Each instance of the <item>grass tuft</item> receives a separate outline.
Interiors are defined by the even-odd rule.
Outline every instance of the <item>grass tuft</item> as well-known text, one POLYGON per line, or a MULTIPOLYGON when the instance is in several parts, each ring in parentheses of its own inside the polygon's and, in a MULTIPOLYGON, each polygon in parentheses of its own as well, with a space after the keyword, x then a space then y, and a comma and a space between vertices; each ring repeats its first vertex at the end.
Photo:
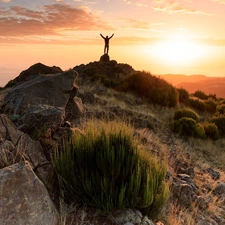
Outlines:
POLYGON ((79 134, 74 135, 70 141, 66 141, 64 148, 61 150, 56 150, 52 158, 54 167, 57 173, 64 182, 62 187, 65 194, 65 201, 69 202, 74 201, 98 208, 107 213, 111 213, 116 210, 129 208, 141 210, 147 214, 152 214, 159 210, 166 201, 169 195, 169 190, 168 185, 165 181, 166 166, 165 162, 157 160, 157 158, 138 146, 138 140, 133 136, 134 132, 132 127, 121 122, 111 122, 98 124, 94 123, 89 123, 84 131, 85 135, 79 134))

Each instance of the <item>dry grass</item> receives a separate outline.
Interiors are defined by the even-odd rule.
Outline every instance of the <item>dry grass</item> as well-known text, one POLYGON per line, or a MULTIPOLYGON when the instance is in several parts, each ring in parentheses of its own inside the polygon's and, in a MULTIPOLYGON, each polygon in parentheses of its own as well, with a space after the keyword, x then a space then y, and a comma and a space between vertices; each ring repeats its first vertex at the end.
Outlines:
POLYGON ((169 205, 168 210, 168 211, 165 222, 166 222, 167 225, 194 225, 195 223, 195 212, 191 211, 191 210, 181 206, 177 203, 175 202, 173 202, 169 205))
POLYGON ((197 164, 201 166, 202 165, 208 164, 210 166, 214 168, 216 168, 225 172, 225 150, 224 152, 225 146, 225 139, 223 138, 220 139, 216 141, 190 138, 187 143, 191 146, 192 152, 191 152, 195 158, 197 164))
POLYGON ((21 152, 20 152, 14 147, 12 143, 8 141, 4 141, 0 146, 0 169, 14 164, 20 162, 24 160, 24 158, 21 152))

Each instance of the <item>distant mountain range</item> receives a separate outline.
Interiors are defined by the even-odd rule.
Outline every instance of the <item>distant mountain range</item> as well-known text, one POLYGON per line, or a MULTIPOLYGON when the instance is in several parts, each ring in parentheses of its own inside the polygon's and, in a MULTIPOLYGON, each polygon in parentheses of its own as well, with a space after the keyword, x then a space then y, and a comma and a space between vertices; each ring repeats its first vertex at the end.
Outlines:
POLYGON ((193 93, 198 90, 202 91, 206 94, 216 94, 216 97, 220 97, 225 98, 225 77, 208 77, 204 75, 193 75, 187 76, 189 75, 175 74, 166 74, 164 75, 159 75, 160 78, 162 78, 173 85, 174 86, 178 88, 183 88, 187 90, 190 94, 193 93))

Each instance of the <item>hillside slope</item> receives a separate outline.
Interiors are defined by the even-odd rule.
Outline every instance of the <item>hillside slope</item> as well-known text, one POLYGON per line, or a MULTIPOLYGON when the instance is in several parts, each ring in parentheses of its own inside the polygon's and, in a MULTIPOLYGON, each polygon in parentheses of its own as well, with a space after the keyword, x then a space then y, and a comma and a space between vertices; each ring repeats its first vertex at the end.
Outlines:
MULTIPOLYGON (((175 108, 169 108, 156 105, 150 104, 142 98, 130 93, 118 92, 110 88, 105 86, 102 80, 106 81, 107 78, 116 79, 119 77, 125 77, 134 71, 131 66, 124 64, 120 64, 115 61, 105 62, 107 63, 98 62, 90 63, 86 65, 75 66, 74 68, 79 74, 77 82, 79 85, 78 97, 82 99, 84 110, 84 114, 83 121, 96 119, 99 120, 111 119, 130 121, 135 126, 135 135, 140 135, 141 144, 147 151, 167 159, 167 175, 166 179, 171 183, 171 196, 168 203, 158 218, 166 225, 191 225, 210 224, 221 225, 225 224, 225 190, 217 193, 215 191, 219 184, 225 185, 225 165, 224 161, 225 155, 224 148, 225 140, 221 139, 217 141, 193 139, 193 138, 181 137, 171 131, 170 125, 174 115, 175 108)), ((83 215, 85 219, 81 224, 117 224, 102 219, 97 223, 93 223, 95 214, 90 211, 87 207, 83 215)), ((78 218, 80 211, 76 210, 69 214, 69 218, 74 217, 78 218)), ((2 95, 6 95, 6 90, 1 90, 2 95)), ((71 122, 72 127, 77 125, 71 122)), ((68 222, 64 224, 76 224, 68 222)))

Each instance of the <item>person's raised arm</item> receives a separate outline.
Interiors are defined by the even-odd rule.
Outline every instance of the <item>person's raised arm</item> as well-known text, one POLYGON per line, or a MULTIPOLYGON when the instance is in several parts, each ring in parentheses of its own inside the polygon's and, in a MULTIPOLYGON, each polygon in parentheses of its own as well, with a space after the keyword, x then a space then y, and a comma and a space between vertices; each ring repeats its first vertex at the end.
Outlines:
POLYGON ((112 34, 109 39, 111 39, 114 35, 115 34, 112 34))
POLYGON ((100 35, 104 40, 105 38, 101 33, 100 35))

